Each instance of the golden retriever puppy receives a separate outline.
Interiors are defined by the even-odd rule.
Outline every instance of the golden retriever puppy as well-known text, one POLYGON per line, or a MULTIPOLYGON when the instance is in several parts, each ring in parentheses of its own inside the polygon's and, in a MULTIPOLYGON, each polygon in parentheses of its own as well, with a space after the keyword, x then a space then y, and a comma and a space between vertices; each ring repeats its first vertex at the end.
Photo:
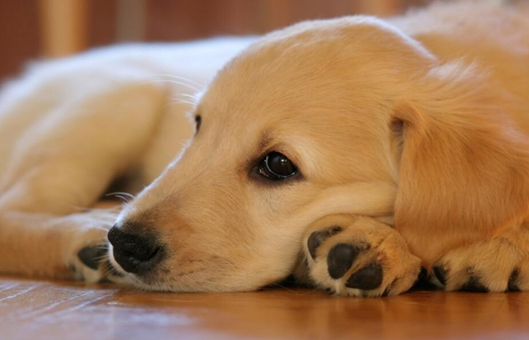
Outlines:
POLYGON ((293 274, 300 280, 341 295, 362 296, 395 295, 409 290, 423 266, 433 281, 448 290, 498 291, 529 290, 529 22, 527 9, 497 7, 474 3, 439 5, 389 21, 363 16, 300 23, 257 39, 228 40, 168 48, 138 47, 88 55, 43 66, 5 91, 0 104, 1 171, 0 200, 0 269, 4 272, 99 280, 105 277, 147 289, 174 291, 250 291, 293 274), (81 211, 95 203, 117 177, 128 191, 149 184, 119 212, 100 210, 81 211), (193 104, 168 105, 172 96, 193 94, 178 82, 172 86, 156 80, 160 73, 193 79, 200 88, 230 57, 243 50, 220 70, 193 104), (195 129, 182 120, 182 112, 190 110, 195 129), (107 231, 108 235, 108 261, 103 245, 107 231))

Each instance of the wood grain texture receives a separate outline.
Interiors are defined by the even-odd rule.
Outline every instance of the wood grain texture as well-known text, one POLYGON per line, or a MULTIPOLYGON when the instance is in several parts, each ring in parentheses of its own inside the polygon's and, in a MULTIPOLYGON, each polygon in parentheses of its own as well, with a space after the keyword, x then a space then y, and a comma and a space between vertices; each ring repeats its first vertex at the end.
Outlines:
POLYGON ((250 293, 216 294, 176 294, 143 292, 120 288, 110 285, 88 286, 78 283, 35 281, 0 277, 0 339, 74 339, 78 340, 137 339, 330 339, 529 339, 529 293, 485 294, 431 292, 415 292, 392 298, 364 299, 336 297, 308 290, 273 289, 250 293))

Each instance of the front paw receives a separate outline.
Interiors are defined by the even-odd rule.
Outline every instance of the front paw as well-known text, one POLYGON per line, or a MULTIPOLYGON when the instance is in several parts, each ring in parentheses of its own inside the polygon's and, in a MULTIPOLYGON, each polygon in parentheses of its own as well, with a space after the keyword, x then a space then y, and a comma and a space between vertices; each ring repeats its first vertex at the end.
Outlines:
POLYGON ((525 291, 529 289, 529 258, 525 249, 517 245, 517 239, 510 240, 506 238, 498 238, 463 247, 454 249, 447 253, 433 265, 430 277, 431 282, 449 291, 490 292, 525 291))
POLYGON ((66 251, 67 255, 67 262, 72 272, 75 279, 84 281, 90 283, 109 281, 114 282, 123 282, 123 275, 116 271, 109 262, 108 249, 107 233, 115 219, 115 215, 99 211, 93 211, 85 214, 69 215, 68 218, 74 219, 80 226, 71 233, 64 236, 70 239, 65 243, 69 245, 66 251))
POLYGON ((311 226, 304 243, 304 250, 309 270, 309 276, 320 287, 341 295, 372 297, 399 294, 408 290, 417 279, 420 271, 420 260, 410 253, 403 239, 394 229, 371 218, 346 215, 333 215, 320 220, 311 226))
POLYGON ((72 264, 72 269, 74 272, 77 279, 90 283, 103 282, 108 281, 116 283, 122 283, 124 279, 124 276, 114 268, 109 260, 108 251, 108 244, 106 243, 95 245, 88 245, 77 252, 77 259, 74 260, 72 264))

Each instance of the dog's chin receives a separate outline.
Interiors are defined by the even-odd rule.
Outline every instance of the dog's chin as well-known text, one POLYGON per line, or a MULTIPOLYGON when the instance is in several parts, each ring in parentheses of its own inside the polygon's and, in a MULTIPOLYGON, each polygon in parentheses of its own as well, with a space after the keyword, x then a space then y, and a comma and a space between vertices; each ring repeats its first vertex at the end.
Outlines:
POLYGON ((124 276, 120 276, 119 283, 124 285, 130 287, 144 291, 182 293, 212 293, 253 291, 262 287, 250 288, 246 288, 226 286, 219 283, 213 283, 209 285, 199 284, 198 281, 196 283, 180 282, 175 280, 171 280, 167 278, 162 278, 155 275, 138 275, 125 272, 121 269, 115 268, 124 276))
POLYGON ((118 264, 110 250, 109 255, 109 280, 113 282, 136 288, 141 290, 148 291, 175 291, 175 289, 167 286, 161 280, 157 281, 151 278, 140 276, 130 273, 126 271, 118 264))
POLYGON ((111 268, 109 268, 110 273, 109 280, 130 287, 145 291, 185 293, 208 293, 253 291, 267 285, 266 283, 250 286, 246 284, 237 286, 233 284, 227 284, 224 282, 214 282, 207 279, 199 280, 193 280, 190 276, 185 280, 177 280, 176 277, 188 276, 184 273, 172 272, 163 268, 157 268, 145 273, 139 274, 130 273, 124 270, 115 259, 113 255, 111 245, 109 246, 109 259, 108 263, 111 268))

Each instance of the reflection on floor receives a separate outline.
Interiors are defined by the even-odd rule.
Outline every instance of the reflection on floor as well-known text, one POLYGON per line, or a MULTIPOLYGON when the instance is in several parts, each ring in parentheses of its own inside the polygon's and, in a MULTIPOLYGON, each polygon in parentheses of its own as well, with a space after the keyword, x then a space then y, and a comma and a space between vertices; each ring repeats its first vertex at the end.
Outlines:
POLYGON ((492 294, 427 292, 419 291, 392 298, 368 299, 342 298, 308 290, 275 289, 249 293, 211 294, 178 294, 150 293, 121 289, 111 285, 89 286, 74 283, 35 281, 5 277, 0 279, 0 339, 74 339, 78 340, 133 339, 151 340, 174 339, 334 339, 503 339, 529 339, 529 293, 492 294))

